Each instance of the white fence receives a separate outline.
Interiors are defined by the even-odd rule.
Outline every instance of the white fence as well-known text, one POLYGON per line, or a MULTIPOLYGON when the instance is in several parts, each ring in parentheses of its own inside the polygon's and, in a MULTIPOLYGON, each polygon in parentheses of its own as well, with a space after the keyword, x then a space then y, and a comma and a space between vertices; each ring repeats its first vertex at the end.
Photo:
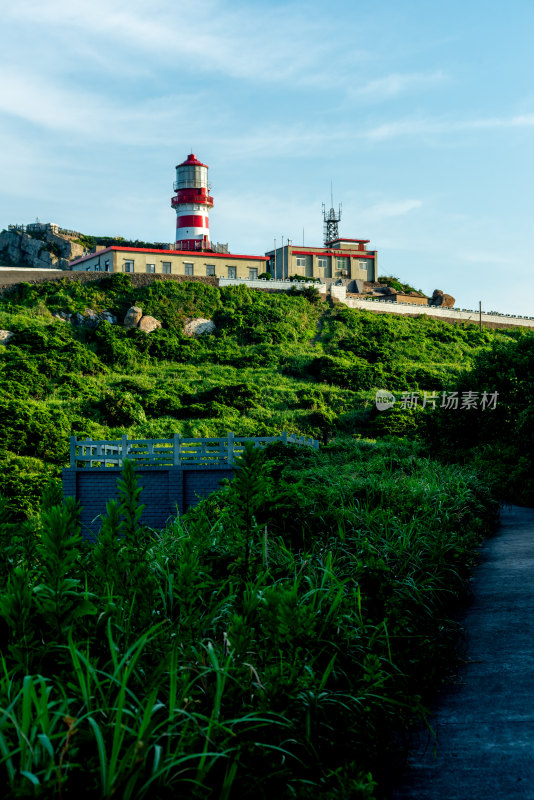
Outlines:
POLYGON ((279 441, 318 449, 319 441, 303 436, 299 437, 283 432, 281 436, 269 437, 239 437, 230 432, 226 438, 183 438, 178 434, 168 439, 129 439, 125 436, 118 440, 77 440, 75 436, 70 438, 70 467, 75 468, 121 466, 125 459, 131 460, 139 467, 161 467, 192 465, 203 466, 217 466, 232 465, 238 456, 244 452, 246 442, 252 442, 256 448, 265 446, 270 443, 279 441))
POLYGON ((263 279, 231 278, 219 277, 219 284, 221 287, 225 286, 240 285, 244 284, 250 288, 259 288, 266 289, 287 290, 293 286, 297 289, 301 289, 307 287, 316 287, 320 293, 326 293, 326 285, 312 281, 292 281, 288 279, 281 280, 275 279, 263 279))

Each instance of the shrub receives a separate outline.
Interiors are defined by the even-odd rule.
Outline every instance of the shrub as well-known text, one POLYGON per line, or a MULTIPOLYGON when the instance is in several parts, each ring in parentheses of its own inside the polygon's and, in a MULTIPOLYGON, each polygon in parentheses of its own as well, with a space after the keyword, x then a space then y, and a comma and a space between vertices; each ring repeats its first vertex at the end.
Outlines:
POLYGON ((108 390, 103 395, 97 406, 101 418, 109 425, 113 427, 129 427, 133 425, 141 424, 146 421, 146 416, 143 407, 130 392, 123 392, 115 390, 108 390))
POLYGON ((136 303, 142 307, 144 314, 153 316, 162 322, 163 326, 175 332, 181 331, 186 317, 201 317, 212 318, 216 311, 221 305, 219 289, 213 286, 197 282, 156 281, 150 285, 139 289, 136 295, 136 303))
POLYGON ((181 399, 178 394, 168 390, 155 389, 149 392, 144 396, 142 401, 145 412, 149 417, 171 416, 180 417, 184 407, 181 399))
MULTIPOLYGON (((98 356, 104 363, 114 367, 119 367, 125 369, 131 369, 136 367, 139 363, 139 354, 138 350, 129 338, 126 330, 121 327, 104 322, 99 325, 93 335, 93 339, 96 344, 98 356)), ((143 332, 138 332, 144 336, 143 332)))
POLYGON ((222 384, 200 392, 183 399, 188 403, 204 404, 217 403, 226 406, 231 406, 239 410, 246 410, 250 408, 254 408, 261 404, 261 393, 257 386, 242 383, 240 384, 222 384))
POLYGON ((38 513, 41 497, 50 479, 57 474, 56 469, 48 463, 39 458, 28 456, 21 456, 3 452, 0 459, 0 492, 6 499, 7 511, 13 521, 23 520, 38 513))
POLYGON ((68 438, 70 431, 70 423, 68 418, 61 410, 51 407, 42 406, 32 401, 27 400, 23 403, 17 400, 8 400, 0 406, 0 428, 2 432, 2 443, 4 448, 18 455, 30 456, 43 459, 52 463, 60 463, 66 460, 68 452, 68 438))
POLYGON ((308 368, 311 375, 317 380, 329 383, 333 383, 345 388, 356 389, 367 389, 377 386, 382 386, 383 374, 380 366, 371 365, 365 360, 355 357, 351 359, 327 355, 314 358, 308 368))

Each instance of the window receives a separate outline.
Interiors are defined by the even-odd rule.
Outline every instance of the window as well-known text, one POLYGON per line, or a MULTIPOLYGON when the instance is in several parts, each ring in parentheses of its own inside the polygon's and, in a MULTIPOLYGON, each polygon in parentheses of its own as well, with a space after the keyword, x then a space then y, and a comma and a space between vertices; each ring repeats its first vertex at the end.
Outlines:
POLYGON ((155 273, 155 264, 151 263, 147 263, 146 266, 146 272, 149 273, 155 273))
POLYGON ((105 260, 104 265, 104 271, 106 272, 110 272, 110 262, 109 260, 105 260))
POLYGON ((341 270, 345 270, 348 269, 348 258, 344 257, 339 257, 336 259, 337 265, 337 269, 341 270))
POLYGON ((360 261, 359 264, 361 270, 367 271, 367 267, 368 265, 366 261, 360 261))
POLYGON ((328 258, 326 257, 318 257, 318 267, 321 268, 325 268, 325 270, 328 266, 328 258))
POLYGON ((125 260, 124 263, 124 272, 134 272, 134 261, 132 260, 125 260))
POLYGON ((233 267, 229 266, 228 269, 228 278, 235 279, 237 278, 237 271, 236 267, 233 267))
POLYGON ((209 276, 215 276, 215 266, 213 265, 206 265, 206 275, 209 276))
POLYGON ((299 267, 305 267, 306 265, 306 257, 298 257, 297 255, 296 260, 296 266, 299 267))
POLYGON ((258 277, 258 269, 256 268, 249 268, 249 279, 252 280, 257 279, 258 277))
POLYGON ((193 276, 194 272, 194 268, 193 263, 189 262, 184 262, 185 270, 185 275, 188 276, 193 276))
POLYGON ((162 270, 163 274, 171 274, 171 262, 164 262, 166 261, 162 262, 162 270))

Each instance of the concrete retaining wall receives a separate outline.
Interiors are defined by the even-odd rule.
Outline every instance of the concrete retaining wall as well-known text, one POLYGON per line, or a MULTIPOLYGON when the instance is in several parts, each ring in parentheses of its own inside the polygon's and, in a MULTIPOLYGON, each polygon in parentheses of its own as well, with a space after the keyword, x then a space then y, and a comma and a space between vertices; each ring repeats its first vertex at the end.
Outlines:
MULTIPOLYGON (((169 519, 183 513, 219 487, 220 481, 224 478, 232 479, 234 472, 227 467, 146 467, 135 470, 142 490, 140 502, 146 505, 141 520, 142 524, 157 529, 163 528, 169 519)), ((71 496, 80 501, 82 507, 81 520, 83 536, 90 541, 95 541, 101 525, 100 515, 106 514, 106 503, 112 499, 118 499, 117 481, 122 469, 113 467, 104 468, 78 469, 68 468, 63 470, 63 492, 65 497, 71 496)))
MULTIPOLYGON (((348 297, 344 299, 337 297, 339 301, 351 308, 368 310, 379 313, 392 313, 413 316, 423 314, 449 322, 453 321, 460 322, 469 322, 479 324, 480 319, 478 311, 473 311, 398 303, 379 301, 372 301, 348 297)), ((492 314, 483 312, 481 316, 482 324, 491 327, 501 327, 520 326, 534 328, 534 319, 529 317, 519 317, 500 314, 492 314)))
MULTIPOLYGON (((64 280, 85 283, 102 280, 110 277, 115 274, 124 274, 122 273, 109 273, 90 271, 83 271, 75 272, 68 270, 62 270, 22 268, 0 268, 0 292, 12 290, 17 284, 24 283, 34 284, 49 281, 64 280)), ((132 286, 137 287, 149 285, 159 280, 168 280, 178 282, 199 282, 214 286, 219 286, 219 278, 203 276, 186 276, 161 274, 127 273, 130 277, 132 286)))

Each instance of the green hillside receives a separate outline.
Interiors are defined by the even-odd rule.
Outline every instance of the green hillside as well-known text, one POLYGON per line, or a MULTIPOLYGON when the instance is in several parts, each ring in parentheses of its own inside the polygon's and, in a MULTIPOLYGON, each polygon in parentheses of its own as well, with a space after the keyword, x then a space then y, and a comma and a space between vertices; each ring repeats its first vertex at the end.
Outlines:
POLYGON ((459 629, 454 614, 467 595, 478 546, 496 522, 495 491, 513 493, 532 485, 532 382, 534 335, 447 325, 428 317, 400 318, 323 304, 315 290, 277 294, 165 281, 134 289, 127 274, 85 284, 71 282, 24 285, 0 299, 0 327, 15 334, 0 352, 2 448, 0 452, 0 708, 9 709, 0 720, 0 779, 6 798, 42 796, 156 798, 380 800, 386 796, 404 756, 410 730, 428 718, 427 704, 458 658, 459 629), (109 502, 96 547, 81 541, 78 508, 69 500, 62 505, 58 474, 68 460, 68 437, 148 437, 225 435, 229 429, 240 435, 312 434, 325 444, 318 450, 277 445, 245 453, 233 480, 160 532, 140 526, 139 492, 131 463, 124 466, 118 501, 109 502), (377 388, 400 394, 498 390, 501 396, 496 410, 395 407, 379 413, 374 405, 377 388), (103 322, 93 330, 54 319, 58 311, 109 310, 121 320, 133 303, 163 323, 151 334, 103 322), (182 334, 185 319, 213 318, 217 334, 193 340, 182 334))
POLYGON ((427 317, 404 319, 323 305, 312 290, 296 294, 268 294, 237 287, 219 289, 199 283, 160 282, 133 290, 127 275, 117 275, 87 284, 71 283, 28 284, 0 300, 0 327, 16 333, 9 345, 0 351, 0 385, 4 400, 0 413, 3 431, 0 467, 0 490, 11 487, 13 507, 28 512, 40 494, 46 471, 55 474, 67 460, 68 436, 114 438, 126 432, 133 437, 166 437, 176 430, 184 436, 220 436, 231 430, 240 435, 273 435, 285 430, 325 440, 339 434, 351 436, 410 430, 410 413, 375 420, 374 393, 379 388, 401 393, 405 390, 439 390, 451 385, 462 370, 471 366, 474 357, 493 342, 509 340, 514 334, 450 326, 427 317), (94 331, 75 327, 53 318, 53 313, 108 309, 122 320, 128 307, 135 304, 162 322, 162 329, 148 335, 104 322, 94 331), (197 340, 185 337, 181 331, 186 317, 214 318, 218 334, 197 340), (16 469, 27 476, 23 483, 13 476, 16 469))

